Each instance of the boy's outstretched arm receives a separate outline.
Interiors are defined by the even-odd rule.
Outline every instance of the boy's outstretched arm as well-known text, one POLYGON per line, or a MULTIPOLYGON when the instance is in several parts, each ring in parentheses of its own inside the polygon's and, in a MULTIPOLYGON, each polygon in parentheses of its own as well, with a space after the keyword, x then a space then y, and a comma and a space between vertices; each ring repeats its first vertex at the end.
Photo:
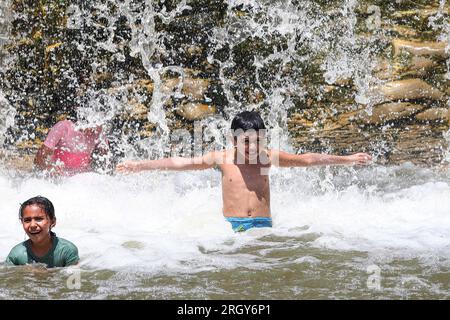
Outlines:
POLYGON ((310 166, 331 165, 365 165, 369 164, 372 158, 369 154, 365 153, 357 153, 352 155, 342 156, 323 154, 316 153, 296 154, 291 154, 283 151, 271 150, 271 159, 273 164, 282 167, 306 167, 310 166))
POLYGON ((118 164, 116 168, 116 172, 121 173, 130 173, 143 171, 150 170, 170 170, 174 171, 193 170, 201 170, 211 168, 215 166, 218 163, 217 158, 221 155, 216 152, 211 152, 203 156, 190 158, 176 157, 154 160, 132 161, 126 161, 118 164))

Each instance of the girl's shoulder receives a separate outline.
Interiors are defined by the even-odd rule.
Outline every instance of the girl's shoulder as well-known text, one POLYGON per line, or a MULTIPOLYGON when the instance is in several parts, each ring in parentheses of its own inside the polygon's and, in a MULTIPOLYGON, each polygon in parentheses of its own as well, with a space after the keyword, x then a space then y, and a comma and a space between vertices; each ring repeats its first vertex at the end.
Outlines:
POLYGON ((6 263, 8 264, 12 264, 17 265, 26 264, 28 260, 28 255, 27 246, 26 244, 28 240, 27 240, 16 245, 12 248, 6 259, 6 263))
POLYGON ((79 260, 78 248, 71 242, 65 239, 54 236, 57 242, 53 255, 57 261, 54 266, 65 267, 71 265, 77 264, 79 260))
POLYGON ((75 244, 74 244, 70 241, 60 237, 57 237, 55 236, 57 243, 56 247, 59 249, 67 249, 73 251, 78 251, 78 250, 75 244))
POLYGON ((26 253, 27 251, 27 244, 28 240, 26 240, 16 245, 11 249, 10 254, 13 253, 26 253))

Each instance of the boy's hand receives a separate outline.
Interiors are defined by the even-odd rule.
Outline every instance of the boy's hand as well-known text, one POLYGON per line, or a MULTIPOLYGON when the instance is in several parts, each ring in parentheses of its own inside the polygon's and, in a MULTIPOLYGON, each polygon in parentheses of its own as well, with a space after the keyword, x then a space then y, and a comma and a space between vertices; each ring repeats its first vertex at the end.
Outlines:
POLYGON ((373 157, 366 153, 358 153, 351 155, 347 156, 347 158, 352 165, 366 165, 370 163, 373 157))
POLYGON ((139 163, 136 161, 124 161, 126 162, 119 163, 116 168, 116 172, 124 174, 136 172, 140 171, 139 170, 139 163))

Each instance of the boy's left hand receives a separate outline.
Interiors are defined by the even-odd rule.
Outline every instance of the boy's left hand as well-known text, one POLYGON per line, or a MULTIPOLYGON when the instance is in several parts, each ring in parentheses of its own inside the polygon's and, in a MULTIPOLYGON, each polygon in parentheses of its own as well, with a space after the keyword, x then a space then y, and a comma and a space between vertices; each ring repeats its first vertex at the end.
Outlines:
POLYGON ((352 165, 367 165, 371 162, 372 158, 373 157, 366 153, 358 153, 351 155, 347 156, 347 157, 349 161, 352 165))

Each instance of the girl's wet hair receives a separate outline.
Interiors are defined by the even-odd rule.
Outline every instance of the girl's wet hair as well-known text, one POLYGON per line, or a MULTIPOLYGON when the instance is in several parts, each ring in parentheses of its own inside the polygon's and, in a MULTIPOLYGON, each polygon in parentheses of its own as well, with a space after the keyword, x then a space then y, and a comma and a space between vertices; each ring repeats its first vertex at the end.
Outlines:
POLYGON ((55 218, 55 210, 53 205, 51 201, 44 197, 40 196, 36 196, 28 200, 21 204, 19 211, 19 218, 22 219, 24 211, 27 206, 35 205, 41 208, 48 216, 50 220, 54 220, 55 218))
POLYGON ((264 122, 260 115, 257 111, 245 111, 236 115, 232 121, 231 125, 231 129, 234 131, 240 130, 244 131, 253 130, 257 131, 266 129, 264 122))

